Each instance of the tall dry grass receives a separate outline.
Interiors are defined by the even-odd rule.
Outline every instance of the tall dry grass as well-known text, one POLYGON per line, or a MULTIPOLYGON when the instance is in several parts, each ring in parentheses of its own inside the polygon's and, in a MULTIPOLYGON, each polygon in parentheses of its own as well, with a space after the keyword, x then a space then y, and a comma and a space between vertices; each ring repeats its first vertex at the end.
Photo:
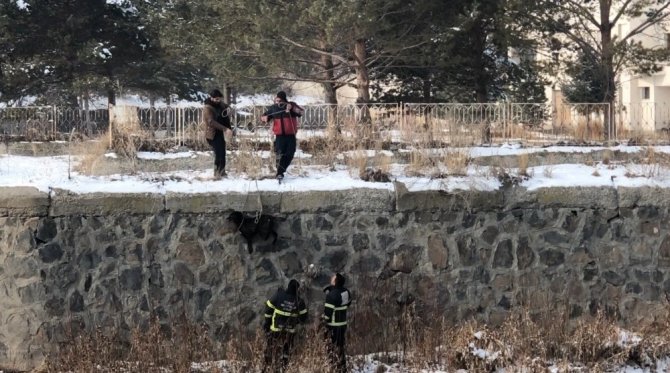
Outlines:
POLYGON ((577 119, 577 123, 573 125, 572 130, 572 136, 576 141, 583 142, 600 141, 604 140, 604 124, 600 118, 589 118, 586 116, 581 116, 577 119))
MULTIPOLYGON (((475 318, 456 323, 450 321, 442 307, 411 302, 391 294, 381 297, 371 290, 379 291, 387 288, 371 282, 369 291, 359 295, 351 311, 347 342, 349 367, 362 364, 362 355, 373 353, 377 360, 389 364, 397 363, 409 371, 428 369, 456 370, 465 369, 470 372, 490 372, 502 368, 512 371, 544 372, 551 363, 558 367, 581 366, 591 372, 603 372, 628 362, 650 365, 662 358, 670 356, 670 312, 648 324, 623 332, 616 320, 600 312, 571 320, 566 309, 559 307, 547 307, 537 311, 523 306, 511 309, 500 324, 487 324, 475 318), (630 335, 639 338, 639 343, 631 343, 630 335), (630 336, 628 342, 621 336, 630 336)), ((121 338, 123 331, 96 329, 86 334, 74 335, 48 359, 46 371, 53 372, 195 372, 258 372, 264 365, 265 337, 260 331, 255 334, 233 332, 222 339, 214 339, 210 330, 191 321, 182 315, 170 323, 147 320, 146 325, 132 330, 128 339, 121 338), (215 363, 224 360, 226 364, 215 363)), ((328 346, 316 312, 311 322, 298 332, 287 373, 310 372, 328 372, 328 346)))

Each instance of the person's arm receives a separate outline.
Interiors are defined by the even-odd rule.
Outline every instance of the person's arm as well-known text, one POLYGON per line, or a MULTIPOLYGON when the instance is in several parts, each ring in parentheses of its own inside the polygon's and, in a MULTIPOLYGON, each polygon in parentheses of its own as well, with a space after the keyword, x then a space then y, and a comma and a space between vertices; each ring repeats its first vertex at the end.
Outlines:
POLYGON ((298 318, 301 323, 305 323, 307 320, 308 316, 308 312, 305 304, 303 300, 301 299, 299 303, 298 314, 298 318))
POLYGON ((271 106, 265 111, 261 117, 261 121, 266 122, 267 122, 272 119, 273 119, 273 115, 275 115, 281 111, 281 110, 276 104, 271 106))
POLYGON ((230 111, 231 113, 230 107, 226 106, 224 110, 222 111, 220 124, 221 124, 226 128, 232 131, 231 121, 230 116, 230 111))
POLYGON ((287 103, 287 108, 292 116, 300 117, 304 114, 304 109, 294 102, 291 102, 287 103))
POLYGON ((333 317, 334 309, 339 306, 340 301, 337 296, 336 292, 331 290, 327 292, 324 308, 323 318, 326 323, 331 322, 333 317))
POLYGON ((272 297, 265 302, 264 307, 264 329, 270 330, 270 327, 274 313, 277 308, 276 304, 278 303, 278 299, 279 295, 277 291, 272 297))

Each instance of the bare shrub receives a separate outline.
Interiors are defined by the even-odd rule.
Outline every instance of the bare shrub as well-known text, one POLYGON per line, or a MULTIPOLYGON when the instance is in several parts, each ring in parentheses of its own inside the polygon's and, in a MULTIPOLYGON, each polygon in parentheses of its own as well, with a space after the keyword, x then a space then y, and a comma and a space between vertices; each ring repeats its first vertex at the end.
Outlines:
POLYGON ((75 167, 78 172, 89 175, 98 173, 98 168, 103 166, 105 163, 105 155, 108 150, 108 141, 104 136, 95 140, 78 143, 72 150, 75 154, 79 155, 79 160, 75 167))
POLYGON ((528 176, 529 157, 528 153, 520 153, 518 156, 518 175, 523 176, 528 176))
POLYGON ((603 139, 604 131, 604 127, 601 118, 589 118, 586 116, 580 116, 578 119, 576 124, 573 128, 573 136, 575 140, 584 142, 593 141, 598 141, 603 139))
POLYGON ((364 149, 360 149, 352 152, 349 152, 345 159, 346 164, 349 172, 352 177, 361 177, 365 172, 367 165, 367 151, 364 149))
POLYGON ((269 169, 274 166, 274 152, 270 152, 270 156, 269 159, 264 159, 261 149, 258 147, 258 143, 249 139, 238 139, 237 145, 237 149, 230 164, 237 172, 246 174, 253 179, 261 179, 264 175, 264 170, 269 169))
POLYGON ((470 154, 468 148, 458 148, 453 151, 444 154, 443 161, 447 168, 447 172, 451 175, 463 176, 467 175, 467 169, 470 162, 470 154))
POLYGON ((618 364, 623 363, 626 359, 626 354, 617 347, 616 343, 618 339, 618 329, 615 322, 605 316, 603 312, 599 311, 595 316, 579 320, 568 343, 569 352, 574 360, 587 364, 596 364, 604 360, 610 363, 618 364))
POLYGON ((609 165, 611 162, 614 155, 612 151, 608 149, 607 149, 603 152, 602 159, 602 163, 605 165, 609 165))
POLYGON ((420 176, 429 174, 436 169, 437 164, 435 160, 431 155, 430 150, 415 149, 410 152, 409 157, 409 164, 407 165, 406 172, 411 176, 420 176))

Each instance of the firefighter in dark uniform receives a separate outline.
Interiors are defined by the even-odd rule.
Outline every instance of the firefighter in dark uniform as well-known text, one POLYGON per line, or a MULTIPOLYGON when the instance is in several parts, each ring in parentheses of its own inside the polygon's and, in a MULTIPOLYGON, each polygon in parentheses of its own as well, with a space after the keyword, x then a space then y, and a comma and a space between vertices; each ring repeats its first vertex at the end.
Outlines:
POLYGON ((265 363, 263 368, 263 372, 273 371, 276 372, 285 371, 288 364, 294 341, 294 337, 298 324, 307 322, 307 310, 304 302, 298 295, 299 284, 296 279, 290 280, 286 289, 280 288, 277 291, 270 299, 266 301, 264 316, 264 328, 267 338, 267 343, 265 353, 265 363))
POLYGON ((323 320, 325 324, 331 344, 329 348, 332 366, 334 371, 340 373, 346 372, 345 336, 347 327, 347 309, 351 302, 351 295, 348 289, 344 287, 345 281, 345 277, 338 272, 332 276, 330 285, 323 290, 327 293, 324 307, 323 320))

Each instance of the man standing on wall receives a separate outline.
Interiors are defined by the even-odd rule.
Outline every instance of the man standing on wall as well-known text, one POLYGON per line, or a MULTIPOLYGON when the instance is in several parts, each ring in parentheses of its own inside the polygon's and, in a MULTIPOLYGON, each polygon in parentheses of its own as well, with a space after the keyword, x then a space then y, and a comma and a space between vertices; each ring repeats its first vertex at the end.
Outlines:
POLYGON ((288 365, 290 355, 292 351, 296 330, 299 323, 305 323, 307 319, 307 310, 304 301, 298 296, 299 282, 294 279, 290 280, 286 289, 279 288, 275 294, 265 303, 264 322, 263 328, 266 333, 267 341, 263 373, 268 372, 270 368, 276 372, 285 371, 288 365))
POLYGON ((297 144, 296 137, 298 126, 298 122, 297 118, 302 116, 304 110, 294 102, 287 101, 287 94, 283 91, 279 91, 274 100, 274 104, 265 112, 261 118, 263 122, 273 121, 272 130, 276 137, 274 146, 276 157, 276 177, 280 182, 284 179, 284 174, 291 163, 295 153, 297 144))
POLYGON ((347 327, 347 309, 351 302, 351 295, 348 289, 344 287, 345 281, 345 277, 339 273, 335 273, 331 278, 330 285, 323 290, 326 292, 326 298, 324 306, 323 320, 325 323, 330 341, 329 351, 333 370, 338 373, 342 373, 346 372, 345 336, 347 327))
POLYGON ((226 176, 225 168, 226 164, 226 147, 224 133, 232 134, 232 130, 230 118, 230 107, 222 101, 223 94, 217 89, 214 89, 209 93, 209 97, 204 101, 203 114, 203 121, 205 125, 205 137, 208 143, 213 149, 215 156, 214 180, 218 180, 226 176))

